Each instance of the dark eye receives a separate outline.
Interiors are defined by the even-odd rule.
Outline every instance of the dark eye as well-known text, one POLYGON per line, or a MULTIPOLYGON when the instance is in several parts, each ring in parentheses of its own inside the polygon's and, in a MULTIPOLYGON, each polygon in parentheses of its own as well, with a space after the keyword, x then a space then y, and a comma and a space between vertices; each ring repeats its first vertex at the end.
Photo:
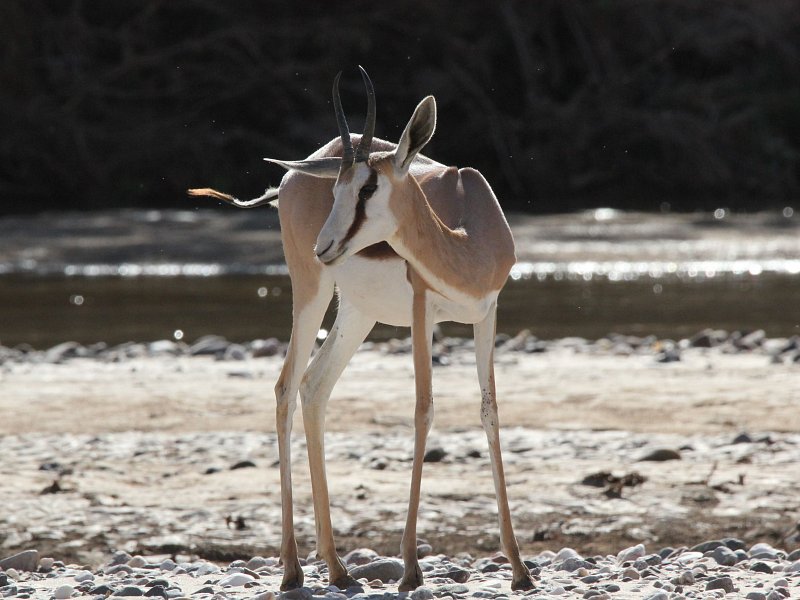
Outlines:
POLYGON ((377 185, 371 184, 365 184, 359 191, 359 200, 365 200, 372 196, 377 189, 377 185))

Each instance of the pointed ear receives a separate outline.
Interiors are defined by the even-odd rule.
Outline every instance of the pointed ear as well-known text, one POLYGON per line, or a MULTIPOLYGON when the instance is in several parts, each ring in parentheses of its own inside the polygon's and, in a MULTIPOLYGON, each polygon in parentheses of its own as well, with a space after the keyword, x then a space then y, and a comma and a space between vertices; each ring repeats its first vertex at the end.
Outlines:
POLYGON ((264 160, 281 166, 288 170, 295 170, 311 176, 320 178, 337 179, 342 161, 340 157, 323 157, 321 158, 311 158, 298 161, 285 161, 268 158, 264 158, 264 160))
POLYGON ((418 104, 401 137, 394 155, 395 167, 402 173, 407 172, 413 159, 428 142, 434 134, 436 123, 436 104, 433 96, 428 96, 418 104))

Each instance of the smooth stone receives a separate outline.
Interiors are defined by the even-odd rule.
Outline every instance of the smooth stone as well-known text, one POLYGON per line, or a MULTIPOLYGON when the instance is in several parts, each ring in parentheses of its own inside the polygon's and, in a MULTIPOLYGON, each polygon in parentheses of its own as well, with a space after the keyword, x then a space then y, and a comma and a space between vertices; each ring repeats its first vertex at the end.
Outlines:
MULTIPOLYGON (((301 588, 297 588, 290 590, 288 590, 280 594, 279 599, 282 600, 308 600, 313 597, 313 592, 309 588, 303 587, 301 588)), ((213 594, 213 587, 212 592, 213 594)))
POLYGON ((189 353, 193 356, 212 355, 223 354, 230 345, 230 343, 224 337, 212 335, 208 335, 201 338, 189 347, 189 353))
POLYGON ((136 555, 127 561, 127 565, 133 568, 143 568, 147 565, 147 561, 140 555, 136 555))
POLYGON ((117 597, 135 597, 144 596, 144 591, 138 587, 132 586, 124 586, 124 587, 112 594, 112 596, 117 597))
POLYGON ((0 570, 8 571, 10 569, 14 569, 18 571, 22 571, 31 572, 36 570, 39 562, 39 554, 37 550, 26 550, 0 560, 0 570))
POLYGON ((723 545, 714 549, 711 553, 712 558, 719 564, 725 566, 734 566, 738 561, 738 557, 733 551, 726 546, 723 545))
POLYGON ((40 559, 39 564, 39 570, 46 572, 51 570, 55 562, 55 559, 49 557, 45 557, 40 559))
POLYGON ((760 561, 759 561, 752 564, 748 569, 752 571, 770 574, 774 573, 772 567, 765 563, 760 561))
POLYGON ((649 461, 656 462, 661 462, 673 460, 681 460, 681 455, 678 450, 665 448, 660 449, 656 449, 639 458, 639 462, 649 461))
POLYGON ((582 568, 592 568, 594 565, 586 561, 575 557, 571 557, 554 566, 555 570, 560 571, 574 572, 582 568))
POLYGON ((772 556, 777 558, 777 551, 769 543, 760 542, 755 544, 750 548, 748 552, 751 557, 760 556, 772 556))
POLYGON ((565 547, 560 550, 553 558, 553 562, 559 562, 567 560, 569 558, 574 558, 583 559, 582 555, 581 555, 575 550, 569 547, 565 547))
POLYGON ((790 565, 784 569, 785 572, 790 573, 800 572, 800 560, 794 562, 790 565))
POLYGON ((106 570, 106 574, 114 574, 122 572, 129 574, 133 574, 133 568, 125 564, 118 564, 113 566, 106 570))
POLYGON ((358 548, 360 549, 355 549, 344 556, 344 561, 346 565, 366 565, 378 558, 378 554, 374 550, 367 548, 358 548))
POLYGON ((646 597, 646 600, 668 600, 669 596, 667 592, 663 591, 660 591, 646 597))
POLYGON ((71 585, 66 585, 66 584, 58 587, 53 590, 53 598, 56 600, 64 600, 70 598, 73 594, 75 590, 71 585))
POLYGON ((269 564, 266 558, 259 556, 255 556, 248 561, 245 566, 249 569, 255 571, 266 566, 269 564))
POLYGON ((89 593, 95 596, 109 596, 115 589, 106 584, 102 584, 90 589, 89 593))
POLYGON ((220 572, 220 568, 214 564, 208 563, 202 563, 196 570, 196 574, 198 577, 220 572))
POLYGON ((451 595, 466 594, 469 592, 469 588, 466 585, 454 583, 455 584, 448 584, 436 587, 434 591, 434 595, 451 595))
POLYGON ((266 340, 254 340, 251 344, 251 350, 253 358, 269 357, 277 355, 281 350, 281 344, 277 338, 270 338, 266 340))
POLYGON ((232 344, 224 351, 224 360, 229 360, 242 361, 246 359, 248 355, 247 350, 244 346, 237 344, 232 344))
POLYGON ((624 569, 622 573, 622 577, 634 580, 637 580, 641 578, 641 576, 638 570, 632 567, 627 567, 629 568, 624 569))
POLYGON ((763 593, 761 592, 757 592, 753 591, 753 592, 748 593, 746 597, 745 596, 746 600, 766 600, 767 596, 763 593))
POLYGON ((93 581, 95 577, 94 574, 86 570, 82 570, 73 575, 73 578, 76 582, 93 581))
POLYGON ((181 347, 174 341, 165 339, 152 342, 148 344, 148 350, 150 354, 167 354, 175 356, 179 355, 182 351, 181 347))
POLYGON ((709 590, 720 589, 724 590, 726 594, 734 591, 734 586, 733 582, 731 578, 727 576, 724 576, 713 579, 707 583, 705 590, 709 590))
POLYGON ((427 450, 423 458, 423 462, 432 462, 430 463, 440 462, 447 456, 447 452, 443 448, 439 447, 434 447, 427 450))
POLYGON ((696 552, 705 553, 716 549, 725 545, 723 541, 719 540, 712 540, 699 543, 690 549, 692 552, 696 552))
POLYGON ((645 556, 646 554, 645 546, 642 543, 637 545, 620 551, 617 555, 617 563, 623 563, 629 561, 634 561, 645 556))
POLYGON ((171 559, 167 558, 159 564, 159 568, 164 571, 173 571, 178 565, 171 559))
POLYGON ((248 583, 255 581, 254 577, 245 573, 234 573, 221 579, 217 585, 234 587, 242 586, 248 583))
POLYGON ((691 571, 684 571, 678 577, 673 578, 672 582, 676 585, 693 585, 696 581, 694 573, 691 571))
POLYGON ((365 578, 369 581, 377 579, 384 583, 391 581, 401 581, 404 571, 403 563, 395 559, 379 559, 368 564, 356 566, 350 572, 351 576, 356 579, 360 579, 365 578))
POLYGON ((164 586, 156 585, 158 586, 153 586, 145 593, 145 597, 153 597, 170 598, 164 586))
POLYGON ((462 568, 455 567, 448 570, 443 576, 452 580, 457 583, 465 583, 469 580, 471 575, 470 571, 462 568))
POLYGON ((672 547, 665 547, 660 550, 659 549, 658 555, 664 560, 675 552, 675 549, 672 547))
POLYGON ((119 565, 127 562, 131 559, 131 555, 124 551, 116 551, 112 556, 111 565, 119 565))
POLYGON ((683 564, 695 561, 701 559, 703 556, 702 552, 692 551, 681 553, 675 560, 679 563, 683 564))
POLYGON ((737 538, 724 538, 722 541, 727 547, 734 551, 741 550, 745 550, 746 546, 745 542, 737 538))
POLYGON ((418 588, 411 593, 411 600, 432 600, 434 597, 434 592, 429 588, 423 586, 418 588))

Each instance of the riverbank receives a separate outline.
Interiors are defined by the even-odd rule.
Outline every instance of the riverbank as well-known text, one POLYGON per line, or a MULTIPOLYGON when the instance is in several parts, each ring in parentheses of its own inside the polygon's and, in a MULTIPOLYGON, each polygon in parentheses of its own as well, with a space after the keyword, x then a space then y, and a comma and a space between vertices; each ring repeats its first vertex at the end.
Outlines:
MULTIPOLYGON (((796 405, 799 370, 797 340, 705 333, 681 342, 617 336, 591 342, 574 338, 545 342, 526 333, 498 338, 497 377, 510 500, 524 556, 574 547, 583 557, 613 554, 641 543, 653 552, 732 537, 748 547, 760 542, 791 552, 798 547, 800 423, 796 405)), ((64 345, 44 351, 4 350, 0 373, 0 447, 1 556, 32 549, 61 561, 97 568, 114 552, 218 561, 276 555, 279 543, 280 506, 272 387, 282 363, 282 345, 275 340, 242 345, 210 337, 191 345, 168 341, 115 347, 64 345)), ((385 555, 396 555, 404 519, 410 465, 413 416, 413 372, 407 339, 363 345, 337 387, 330 402, 326 450, 336 538, 344 552, 365 546, 385 555)), ((437 554, 487 556, 498 550, 494 495, 484 436, 479 424, 476 368, 468 340, 444 339, 437 342, 434 388, 436 415, 425 472, 419 530, 437 554)), ((314 525, 299 409, 294 436, 296 520, 301 554, 314 550, 314 525)))

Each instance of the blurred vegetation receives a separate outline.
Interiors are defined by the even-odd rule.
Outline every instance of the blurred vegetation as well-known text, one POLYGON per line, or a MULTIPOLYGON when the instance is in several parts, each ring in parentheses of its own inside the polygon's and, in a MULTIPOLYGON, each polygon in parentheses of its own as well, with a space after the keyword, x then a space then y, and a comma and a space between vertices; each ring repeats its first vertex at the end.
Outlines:
POLYGON ((375 82, 378 100, 378 135, 395 141, 419 98, 434 93, 439 105, 439 129, 426 153, 447 164, 477 166, 489 179, 507 209, 550 212, 602 205, 658 211, 663 202, 678 210, 724 206, 740 211, 792 204, 800 191, 800 3, 796 0, 602 0, 343 2, 310 2, 184 0, 2 0, 0 10, 0 212, 35 211, 52 208, 191 206, 183 191, 190 186, 215 186, 245 198, 280 180, 281 169, 263 164, 261 156, 300 159, 337 134, 329 98, 333 75, 343 68, 343 99, 353 130, 359 130, 366 104, 356 65, 363 64, 375 82))

